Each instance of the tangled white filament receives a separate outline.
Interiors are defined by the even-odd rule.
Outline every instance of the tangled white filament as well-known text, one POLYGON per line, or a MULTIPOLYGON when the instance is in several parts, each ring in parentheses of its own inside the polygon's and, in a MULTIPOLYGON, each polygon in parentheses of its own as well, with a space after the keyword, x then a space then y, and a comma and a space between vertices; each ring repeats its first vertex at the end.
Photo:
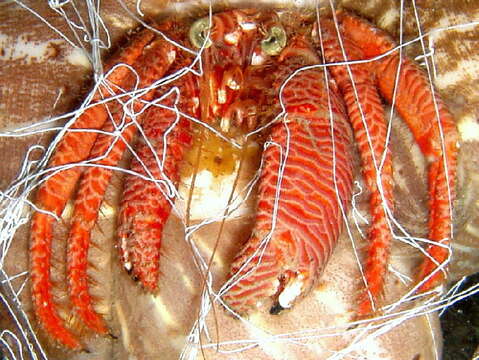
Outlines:
MULTIPOLYGON (((173 87, 161 97, 148 103, 137 113, 133 111, 133 103, 140 101, 143 94, 153 89, 164 87, 188 73, 202 76, 201 51, 195 53, 196 59, 191 66, 158 80, 148 88, 117 92, 108 81, 108 73, 104 75, 101 59, 101 50, 110 46, 109 30, 101 18, 100 1, 87 0, 88 16, 83 16, 77 8, 74 0, 50 0, 49 4, 52 10, 62 17, 74 35, 72 40, 22 1, 14 0, 16 4, 33 14, 72 47, 83 49, 92 65, 95 76, 95 87, 78 110, 35 124, 0 133, 0 137, 23 137, 46 131, 61 131, 48 148, 33 146, 28 150, 18 176, 7 189, 0 192, 0 301, 7 309, 19 332, 0 331, 0 348, 13 359, 23 359, 27 355, 34 359, 43 359, 47 358, 21 306, 18 296, 27 282, 27 270, 18 274, 7 274, 3 265, 17 230, 28 223, 30 210, 39 211, 29 200, 31 193, 44 181, 59 171, 72 166, 102 166, 116 171, 135 175, 156 183, 170 201, 185 230, 185 240, 191 247, 194 260, 204 282, 198 317, 188 336, 186 345, 180 355, 182 359, 194 359, 201 349, 217 348, 223 353, 244 351, 264 343, 281 343, 303 345, 315 339, 351 334, 354 339, 348 347, 331 355, 330 359, 341 359, 358 351, 367 342, 395 328, 412 317, 431 314, 479 291, 479 284, 457 293, 452 291, 444 295, 437 294, 428 301, 403 311, 393 311, 400 305, 428 294, 413 295, 416 287, 407 293, 396 303, 385 308, 382 316, 366 320, 328 328, 301 329, 294 332, 272 334, 256 329, 263 334, 259 338, 230 340, 219 342, 213 341, 206 320, 214 303, 224 304, 221 297, 239 278, 234 278, 218 291, 214 286, 214 276, 210 267, 211 261, 199 248, 195 240, 196 232, 208 224, 224 221, 237 210, 243 201, 251 196, 263 164, 253 178, 242 189, 232 189, 227 205, 221 212, 198 223, 191 224, 187 211, 176 206, 174 200, 182 196, 170 180, 156 180, 150 170, 144 165, 147 177, 122 168, 99 165, 95 163, 108 155, 114 143, 103 156, 80 163, 47 169, 47 163, 60 139, 67 132, 76 131, 69 128, 83 111, 92 106, 92 97, 98 88, 111 89, 112 96, 101 101, 106 103, 113 101, 121 103, 124 110, 124 118, 120 124, 115 124, 115 130, 111 135, 121 142, 123 130, 129 126, 136 126, 155 156, 154 147, 145 136, 137 120, 138 116, 152 106, 165 107, 162 102, 167 96, 176 99, 174 108, 166 107, 176 112, 177 120, 165 133, 163 144, 167 144, 166 138, 181 116, 200 125, 206 130, 213 133, 236 148, 242 148, 241 144, 224 136, 210 125, 180 112, 176 106, 181 94, 178 88, 173 87), (30 161, 31 154, 39 149, 46 153, 40 161, 30 161), (24 278, 21 288, 14 290, 12 281, 18 278, 24 278), (63 119, 70 119, 61 129, 50 125, 63 119), (76 16, 75 20, 64 10, 68 5, 76 16), (107 38, 106 42, 101 41, 102 36, 107 38)), ((383 201, 394 238, 411 245, 427 256, 420 243, 429 243, 429 239, 418 239, 410 235, 393 216, 385 201, 383 201), (400 235, 395 233, 394 228, 399 229, 400 235)), ((281 151, 280 171, 278 175, 277 194, 275 202, 275 214, 278 206, 283 171, 286 164, 289 148, 287 144, 281 151)), ((423 48, 424 57, 433 57, 434 53, 427 50, 423 39, 428 35, 421 32, 419 15, 415 10, 420 36, 410 42, 420 41, 423 48)), ((384 197, 380 175, 385 159, 384 153, 381 159, 373 159, 377 174, 377 186, 384 197)), ((348 235, 355 251, 358 264, 362 264, 356 250, 354 237, 347 220, 347 213, 342 209, 348 235)), ((142 22, 142 3, 138 0, 135 14, 128 10, 129 14, 142 22)), ((275 217, 273 217, 273 227, 258 249, 259 254, 264 251, 274 229, 275 217)), ((392 268, 392 273, 402 281, 411 283, 411 279, 392 268)), ((229 310, 248 327, 255 328, 255 324, 229 310)), ((177 47, 192 52, 164 35, 154 30, 177 47)), ((245 136, 246 139, 268 127, 269 123, 245 136)), ((398 48, 390 51, 401 51, 409 42, 403 42, 402 36, 398 48)), ((393 118, 391 114, 386 142, 389 143, 393 118)), ((425 61, 431 84, 434 74, 425 61)), ((283 111, 275 120, 287 118, 283 105, 283 111)), ((127 145, 130 152, 141 162, 131 145, 127 145)), ((161 170, 165 159, 156 157, 161 170)), ((323 68, 327 79, 326 65, 315 65, 314 68, 323 68)), ((207 2, 210 17, 212 13, 212 2, 207 2)), ((404 5, 401 1, 400 9, 401 25, 404 5)), ((302 71, 312 67, 305 67, 292 74, 290 78, 302 71)), ((353 76, 348 66, 355 62, 345 62, 348 67, 349 77, 353 76)), ((282 101, 282 91, 289 78, 280 90, 279 100, 282 101)), ((366 131, 370 146, 372 147, 370 134, 366 131)), ((281 146, 274 143, 268 143, 264 146, 281 146)), ((436 271, 444 271, 445 263, 436 271)), ((282 122, 288 132, 287 121, 282 122)), ((319 2, 317 2, 318 20, 319 21, 319 2)), ((334 4, 330 0, 329 6, 334 9, 334 4)), ((440 128, 441 140, 445 136, 440 128)), ((129 71, 138 76, 130 66, 129 71)), ((361 213, 355 207, 352 212, 361 213)), ((461 26, 478 25, 472 23, 461 26)), ((401 27, 399 34, 404 34, 401 27)), ((364 122, 364 114, 360 111, 364 122)), ((447 163, 444 157, 445 169, 447 163)), ((436 103, 436 117, 438 112, 436 103)))

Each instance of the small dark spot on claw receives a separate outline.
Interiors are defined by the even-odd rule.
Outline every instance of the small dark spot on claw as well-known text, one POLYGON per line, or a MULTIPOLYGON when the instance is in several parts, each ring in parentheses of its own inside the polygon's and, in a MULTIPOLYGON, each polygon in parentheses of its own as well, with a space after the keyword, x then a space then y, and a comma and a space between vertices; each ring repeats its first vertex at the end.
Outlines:
POLYGON ((270 312, 271 315, 278 315, 284 308, 277 302, 271 307, 269 312, 270 312))
POLYGON ((88 354, 91 354, 92 353, 90 349, 89 351, 89 349, 85 347, 81 350, 84 352, 88 354))
POLYGON ((358 329, 359 324, 353 324, 351 325, 346 329, 347 331, 356 329, 357 327, 358 329))
POLYGON ((222 163, 222 158, 218 156, 215 156, 214 158, 214 162, 219 165, 222 163))
POLYGON ((114 334, 110 332, 109 331, 108 336, 114 340, 117 340, 118 338, 118 336, 114 335, 114 334))

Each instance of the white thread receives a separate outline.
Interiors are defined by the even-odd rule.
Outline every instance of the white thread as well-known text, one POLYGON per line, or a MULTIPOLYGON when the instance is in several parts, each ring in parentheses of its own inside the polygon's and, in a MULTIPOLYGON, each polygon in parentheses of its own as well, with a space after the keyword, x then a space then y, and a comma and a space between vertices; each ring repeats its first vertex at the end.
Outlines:
MULTIPOLYGON (((0 244, 2 248, 0 265, 4 260, 17 229, 29 221, 24 206, 38 210, 28 199, 30 193, 42 183, 59 171, 77 166, 100 167, 139 176, 146 180, 155 182, 166 195, 183 222, 186 232, 185 239, 191 246, 197 267, 206 277, 198 319, 191 331, 187 345, 198 346, 201 332, 205 332, 211 341, 205 319, 211 308, 211 301, 222 303, 221 295, 231 284, 227 283, 219 292, 213 288, 213 273, 207 268, 208 260, 204 258, 194 239, 195 232, 204 226, 225 219, 240 206, 232 200, 225 208, 225 212, 195 225, 186 226, 185 214, 180 214, 173 201, 180 194, 169 179, 161 180, 155 179, 150 170, 143 164, 147 176, 114 166, 97 165, 93 162, 106 158, 114 144, 101 156, 78 163, 51 168, 45 167, 55 147, 66 132, 84 132, 88 131, 115 136, 115 141, 121 141, 121 130, 133 125, 142 131, 136 118, 151 106, 169 109, 175 112, 176 120, 163 135, 163 155, 166 154, 166 137, 178 123, 179 118, 183 117, 204 127, 205 131, 213 132, 238 149, 242 145, 225 137, 211 126, 180 112, 176 106, 170 107, 161 104, 163 97, 146 103, 139 112, 134 112, 132 103, 143 102, 140 97, 149 91, 172 83, 188 73, 198 76, 203 74, 201 59, 202 48, 197 52, 186 48, 170 39, 164 34, 154 30, 177 48, 195 54, 196 60, 186 69, 159 80, 147 88, 140 89, 138 75, 133 68, 128 67, 138 79, 133 90, 127 91, 117 88, 108 82, 108 74, 103 75, 99 49, 110 47, 109 33, 99 14, 98 3, 88 2, 89 21, 92 25, 92 32, 88 31, 89 27, 76 8, 73 0, 50 0, 49 5, 65 20, 75 37, 74 42, 30 8, 18 1, 14 1, 20 6, 31 12, 72 46, 86 49, 84 42, 91 45, 92 50, 88 53, 96 75, 95 87, 78 110, 35 124, 0 133, 0 137, 21 137, 61 129, 50 125, 59 120, 72 117, 48 148, 33 146, 29 149, 16 179, 4 192, 0 192, 0 244), (123 106, 124 116, 111 135, 101 130, 69 129, 81 113, 92 106, 92 96, 101 88, 111 95, 98 103, 107 104, 115 100, 123 106), (29 161, 32 151, 42 150, 46 155, 39 161, 29 161), (72 6, 79 22, 72 21, 64 10, 65 6, 72 6), (100 27, 108 38, 106 45, 100 41, 100 27), (198 65, 199 71, 193 68, 198 65)), ((319 329, 305 329, 283 334, 272 334, 267 338, 237 340, 203 344, 206 349, 218 346, 239 345, 237 349, 219 351, 223 353, 237 352, 258 346, 263 342, 296 344, 306 345, 309 340, 348 334, 357 334, 356 340, 348 348, 334 354, 331 358, 337 359, 358 349, 365 340, 377 337, 413 317, 433 313, 479 291, 477 284, 457 294, 455 289, 447 294, 432 298, 431 302, 416 306, 405 311, 391 312, 399 305, 425 295, 412 295, 414 289, 402 297, 400 301, 385 308, 385 316, 335 327, 319 329), (346 329, 352 325, 366 325, 366 328, 346 329), (366 330, 375 332, 366 335, 366 330)), ((309 69, 322 68, 327 77, 327 67, 334 64, 303 67, 290 76, 281 87, 279 98, 283 111, 271 122, 245 135, 248 138, 264 130, 281 119, 289 137, 288 125, 282 97, 283 88, 289 80, 300 72, 309 69)), ((283 173, 289 150, 288 142, 286 148, 280 150, 281 158, 276 191, 273 221, 273 228, 257 250, 263 253, 275 227, 283 173)), ((422 250, 418 242, 434 243, 427 239, 413 238, 393 217, 389 208, 385 205, 391 231, 394 224, 404 236, 393 234, 394 238, 422 250)), ((387 53, 366 61, 347 61, 335 64, 350 65, 374 61, 395 52, 416 41, 422 42, 427 35, 432 42, 432 32, 424 33, 419 29, 420 37, 401 44, 387 53)), ((246 198, 251 196, 263 164, 263 159, 260 168, 246 186, 237 193, 246 193, 246 198)), ((0 343, 6 344, 5 336, 12 337, 19 348, 22 342, 16 335, 4 330, 0 335, 0 343)), ((385 157, 384 152, 380 162, 374 165, 378 175, 377 184, 383 197, 380 176, 385 157)), ((166 157, 158 158, 153 146, 143 135, 161 169, 166 157)), ((23 272, 3 279, 0 283, 10 285, 13 279, 25 276, 23 272)), ((172 88, 165 97, 174 94, 176 104, 181 96, 179 89, 172 88)), ((475 25, 471 23, 452 26, 434 30, 434 32, 475 25)), ((35 358, 47 358, 42 351, 38 354, 30 347, 29 354, 35 358)), ((27 282, 23 282, 19 290, 13 291, 15 300, 27 282)), ((27 328, 24 335, 36 338, 31 328, 27 328)), ((354 246, 352 231, 347 223, 347 232, 354 246)), ((391 119, 388 128, 386 148, 390 140, 391 119)), ((248 320, 239 317, 245 326, 254 326, 248 320)), ((434 58, 434 52, 427 53, 425 49, 423 57, 434 58)), ((134 157, 141 161, 132 147, 127 145, 134 157)), ((435 65, 432 70, 428 68, 428 75, 431 83, 431 72, 435 75, 435 65)), ((137 1, 137 12, 141 17, 141 2, 137 1)), ((440 127, 441 143, 444 151, 444 135, 440 127)), ((279 146, 279 144, 268 143, 264 146, 279 146)), ((7 300, 1 295, 2 303, 8 304, 7 300)), ((341 207, 344 220, 348 216, 341 207)), ((444 166, 447 170, 447 161, 443 156, 444 166)), ((192 355, 185 349, 183 356, 192 355)), ((334 173, 336 160, 333 156, 333 169, 334 173)), ((373 147, 366 127, 369 144, 373 147)), ((12 355, 9 343, 5 346, 12 355)), ((110 72, 120 66, 126 66, 119 63, 110 72)), ((420 20, 415 12, 418 25, 420 20)), ((441 271, 445 264, 436 270, 441 271)), ((211 2, 209 16, 211 21, 211 2)), ((397 273, 402 278, 406 275, 397 273)), ((356 255, 359 264, 359 254, 356 255)), ((435 103, 436 115, 438 110, 435 103)))

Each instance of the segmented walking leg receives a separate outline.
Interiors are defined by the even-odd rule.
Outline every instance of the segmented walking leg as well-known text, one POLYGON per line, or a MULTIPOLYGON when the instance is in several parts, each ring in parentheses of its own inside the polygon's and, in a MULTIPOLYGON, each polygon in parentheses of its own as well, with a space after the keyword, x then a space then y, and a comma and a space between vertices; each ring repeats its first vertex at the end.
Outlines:
MULTIPOLYGON (((73 220, 68 240, 67 261, 67 279, 69 287, 69 292, 73 307, 79 316, 90 329, 102 334, 108 331, 102 317, 94 311, 90 294, 88 290, 87 271, 87 263, 90 233, 97 220, 99 208, 103 199, 104 192, 110 181, 112 171, 101 167, 90 167, 83 174, 75 202, 73 220)), ((127 142, 130 142, 136 127, 132 124, 122 132, 122 136, 103 160, 97 161, 95 165, 115 166, 121 157, 127 142)), ((91 154, 91 158, 106 155, 106 151, 111 145, 113 135, 110 137, 101 134, 97 139, 91 154)), ((103 129, 104 131, 113 132, 115 127, 110 120, 103 129)), ((122 115, 117 112, 116 116, 122 115)))
MULTIPOLYGON (((58 313, 52 297, 50 280, 51 246, 55 217, 43 212, 36 212, 32 219, 30 257, 30 276, 33 302, 36 315, 41 325, 52 338, 73 349, 77 349, 81 347, 79 342, 75 335, 65 327, 58 313)), ((50 212, 60 217, 66 204, 71 196, 82 170, 81 167, 76 166, 56 173, 45 181, 38 190, 35 203, 38 208, 46 212, 50 212)), ((67 132, 59 143, 49 164, 51 168, 68 164, 74 164, 86 160, 97 135, 93 130, 85 132, 67 132)), ((149 31, 144 31, 135 38, 131 47, 122 52, 107 68, 112 70, 107 80, 112 84, 112 91, 122 87, 129 80, 128 71, 125 67, 117 67, 113 69, 113 64, 122 63, 132 65, 141 54, 145 46, 150 42, 154 35, 149 31)), ((91 130, 100 129, 107 118, 107 112, 103 105, 97 105, 88 109, 76 120, 70 129, 87 129, 91 130)), ((106 90, 100 89, 94 96, 93 101, 96 102, 111 94, 106 90)))
MULTIPOLYGON (((372 312, 375 308, 378 298, 382 293, 389 260, 390 247, 392 236, 388 223, 385 202, 392 213, 393 211, 393 174, 391 153, 387 145, 387 123, 384 116, 384 109, 368 64, 334 66, 329 68, 341 91, 347 106, 349 118, 354 129, 355 139, 361 156, 363 176, 367 187, 371 193, 370 198, 371 225, 369 229, 369 241, 364 275, 366 282, 366 288, 360 299, 358 315, 363 316, 372 312)), ((334 22, 328 19, 322 19, 320 23, 323 43, 321 48, 328 63, 340 62, 363 59, 365 54, 344 34, 338 35, 334 22)))
MULTIPOLYGON (((340 206, 347 209, 352 190, 351 130, 347 121, 344 106, 340 99, 335 85, 331 80, 328 94, 322 69, 315 69, 300 72, 288 82, 284 89, 282 96, 287 111, 286 120, 273 126, 264 155, 264 162, 260 178, 256 221, 250 238, 233 262, 230 276, 236 281, 223 298, 237 312, 242 313, 255 306, 264 298, 273 296, 274 303, 270 312, 275 313, 284 308, 291 306, 297 296, 306 292, 311 288, 324 268, 336 244, 342 225, 340 206)), ((289 40, 291 46, 283 51, 279 74, 280 81, 313 58, 312 63, 319 63, 319 59, 301 38, 289 40)))
MULTIPOLYGON (((449 253, 448 246, 452 237, 452 209, 451 205, 455 197, 455 184, 457 156, 457 145, 458 137, 454 119, 437 93, 433 93, 432 87, 425 75, 412 61, 405 57, 401 59, 398 53, 394 53, 373 62, 371 68, 375 73, 375 78, 381 93, 387 101, 392 102, 398 67, 400 66, 398 86, 396 90, 395 105, 398 112, 410 128, 421 150, 430 162, 429 173, 429 195, 430 199, 429 234, 430 240, 438 242, 443 246, 432 244, 427 247, 427 251, 430 257, 424 260, 419 273, 420 281, 428 276, 447 260, 449 253)), ((376 57, 389 51, 395 47, 394 43, 386 34, 360 19, 344 13, 339 15, 339 19, 341 26, 341 32, 345 34, 363 50, 366 58, 376 57)), ((441 283, 445 279, 444 271, 439 271, 422 285, 420 290, 425 291, 441 283)))
MULTIPOLYGON (((125 181, 123 199, 120 206, 119 227, 118 234, 119 240, 120 257, 124 267, 131 273, 134 278, 139 280, 144 288, 152 292, 156 291, 159 277, 159 265, 160 251, 163 228, 170 214, 174 196, 169 188, 170 184, 176 187, 179 181, 178 166, 183 157, 183 153, 191 143, 190 122, 173 110, 161 108, 151 108, 143 128, 145 136, 152 147, 141 137, 136 148, 137 157, 132 159, 131 170, 141 175, 128 175, 125 181)), ((180 103, 179 110, 191 115, 195 116, 197 104, 193 101, 194 93, 194 87, 191 75, 186 75, 180 82, 180 103)), ((170 99, 161 105, 170 107, 174 106, 174 101, 170 99)))
MULTIPOLYGON (((430 162, 428 179, 429 183, 429 239, 436 242, 442 246, 432 244, 427 246, 428 257, 422 263, 418 279, 424 279, 437 269, 438 265, 444 265, 450 254, 449 246, 452 236, 453 211, 452 207, 456 194, 457 145, 458 141, 457 130, 454 119, 437 93, 433 94, 431 87, 423 72, 414 64, 407 59, 402 59, 400 81, 398 85, 396 100, 398 112, 410 127, 422 151, 430 162)), ((382 70, 382 77, 378 78, 380 89, 384 97, 390 101, 392 100, 394 78, 399 62, 399 57, 395 55, 392 59, 382 61, 381 66, 378 72, 382 70)), ((442 283, 445 278, 445 270, 437 272, 421 286, 421 291, 426 291, 442 283)))
MULTIPOLYGON (((69 237, 67 256, 67 270, 70 298, 75 309, 85 324, 98 333, 104 333, 108 330, 101 316, 94 311, 90 295, 88 291, 87 270, 87 256, 91 231, 97 220, 100 206, 113 171, 102 166, 112 167, 117 166, 123 154, 127 144, 131 142, 137 128, 132 119, 128 116, 123 117, 123 109, 119 109, 110 121, 105 124, 103 130, 112 135, 100 134, 97 139, 91 152, 90 159, 102 158, 92 164, 100 166, 92 166, 87 168, 82 177, 76 199, 71 230, 69 237), (122 121, 125 126, 120 139, 113 132, 121 127, 122 121)), ((175 59, 175 53, 171 44, 161 40, 155 40, 133 66, 138 73, 140 89, 148 87, 155 81, 162 77, 175 59)), ((140 112, 144 106, 143 102, 133 101, 133 111, 140 112)), ((146 101, 153 99, 154 91, 150 90, 140 99, 146 101)))

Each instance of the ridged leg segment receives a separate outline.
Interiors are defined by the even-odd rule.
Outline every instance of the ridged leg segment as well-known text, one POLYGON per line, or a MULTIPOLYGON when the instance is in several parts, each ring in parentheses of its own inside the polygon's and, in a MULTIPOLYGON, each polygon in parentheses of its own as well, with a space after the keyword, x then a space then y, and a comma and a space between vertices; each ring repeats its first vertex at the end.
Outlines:
MULTIPOLYGON (((152 292, 156 291, 159 277, 159 261, 162 235, 164 226, 170 214, 175 194, 171 192, 171 186, 176 187, 179 180, 178 167, 183 157, 183 153, 189 146, 191 142, 190 122, 174 110, 163 108, 150 108, 144 127, 144 137, 140 137, 130 169, 139 175, 127 175, 125 182, 123 197, 120 208, 118 237, 119 241, 120 258, 126 270, 132 274, 133 278, 138 279, 144 288, 152 292)), ((194 95, 194 88, 191 75, 186 75, 179 84, 181 100, 178 110, 193 116, 196 110, 193 99, 194 95)), ((171 98, 163 102, 163 106, 173 107, 174 103, 171 98)))
MULTIPOLYGON (((328 67, 339 87, 346 104, 350 121, 353 128, 356 142, 361 158, 362 171, 365 183, 370 192, 370 202, 371 224, 369 228, 369 241, 364 274, 366 282, 366 289, 360 299, 358 315, 363 316, 372 312, 383 289, 384 281, 387 271, 392 234, 388 222, 386 208, 393 214, 393 174, 391 153, 387 145, 387 124, 384 114, 384 108, 370 69, 370 64, 346 65, 328 67)), ((321 48, 328 63, 333 63, 364 59, 363 51, 352 42, 346 34, 341 34, 341 44, 334 23, 328 19, 321 19, 320 24, 323 42, 321 48)))

